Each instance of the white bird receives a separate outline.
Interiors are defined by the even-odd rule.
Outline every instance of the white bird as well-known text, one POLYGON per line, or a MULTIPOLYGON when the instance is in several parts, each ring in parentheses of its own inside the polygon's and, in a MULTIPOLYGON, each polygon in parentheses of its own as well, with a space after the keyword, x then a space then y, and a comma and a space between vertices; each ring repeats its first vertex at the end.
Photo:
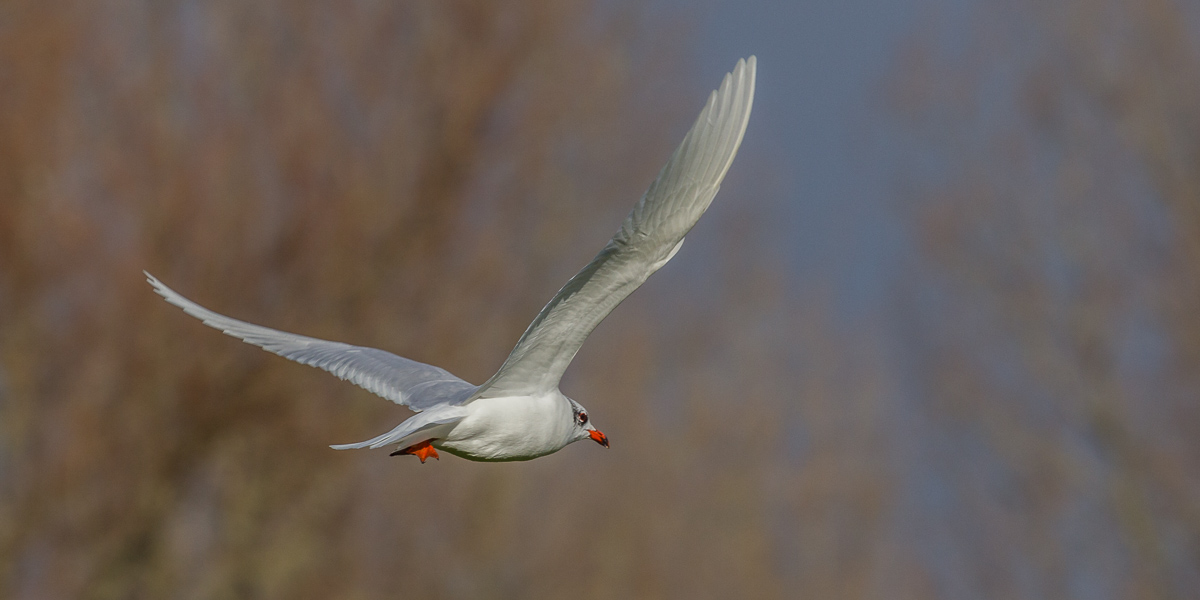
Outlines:
POLYGON ((443 450, 467 459, 481 461, 527 460, 550 454, 574 442, 589 438, 608 448, 608 438, 594 427, 585 408, 559 391, 559 380, 588 335, 615 307, 674 256, 688 233, 711 203, 740 146, 752 107, 755 85, 756 57, 740 61, 708 100, 699 117, 652 184, 599 254, 561 289, 531 323, 496 374, 477 387, 440 368, 396 356, 385 351, 282 332, 220 315, 192 302, 146 273, 148 281, 165 300, 214 328, 283 357, 325 370, 418 413, 390 431, 364 442, 331 446, 335 449, 376 448, 395 444, 395 454, 413 454, 423 462, 443 450))

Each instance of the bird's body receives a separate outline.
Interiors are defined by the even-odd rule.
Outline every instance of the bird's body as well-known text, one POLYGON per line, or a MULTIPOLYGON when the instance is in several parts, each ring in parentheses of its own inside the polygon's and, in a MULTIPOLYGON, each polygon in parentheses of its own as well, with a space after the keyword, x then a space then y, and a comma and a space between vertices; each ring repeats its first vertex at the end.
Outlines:
POLYGON ((558 389, 559 379, 592 329, 625 298, 678 252, 685 236, 710 204, 738 149, 747 124, 753 100, 756 62, 753 56, 737 65, 711 97, 687 136, 612 239, 586 267, 572 278, 540 312, 495 375, 481 386, 472 385, 439 368, 382 351, 282 332, 219 315, 185 298, 147 273, 148 282, 168 301, 208 325, 291 360, 317 367, 418 412, 388 432, 365 442, 332 446, 336 449, 371 448, 394 445, 398 454, 414 454, 423 462, 441 450, 475 461, 523 461, 550 454, 578 440, 589 439, 608 447, 607 437, 594 428, 585 409, 558 389))
POLYGON ((559 392, 537 396, 520 396, 479 399, 468 405, 469 414, 446 432, 445 437, 433 442, 434 447, 468 459, 480 461, 508 461, 527 460, 553 453, 575 440, 571 402, 559 392), (542 423, 540 427, 530 427, 529 423, 542 423))

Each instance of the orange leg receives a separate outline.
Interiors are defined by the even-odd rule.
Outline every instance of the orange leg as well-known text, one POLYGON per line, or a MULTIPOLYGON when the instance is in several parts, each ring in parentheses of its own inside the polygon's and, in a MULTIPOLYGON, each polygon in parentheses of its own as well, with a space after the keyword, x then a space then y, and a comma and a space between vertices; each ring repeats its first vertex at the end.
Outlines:
POLYGON ((390 456, 405 455, 414 455, 418 457, 423 465, 427 458, 431 457, 440 460, 439 456, 436 450, 432 445, 433 440, 427 440, 416 444, 393 452, 390 456))

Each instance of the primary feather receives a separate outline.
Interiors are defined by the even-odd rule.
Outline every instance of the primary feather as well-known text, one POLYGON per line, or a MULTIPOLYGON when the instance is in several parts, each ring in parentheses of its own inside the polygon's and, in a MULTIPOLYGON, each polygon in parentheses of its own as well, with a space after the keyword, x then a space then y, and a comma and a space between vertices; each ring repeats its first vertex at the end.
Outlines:
POLYGON ((444 403, 459 404, 470 398, 477 388, 440 368, 401 357, 382 350, 323 340, 280 331, 234 319, 209 310, 182 296, 148 273, 143 272, 155 291, 170 303, 215 329, 288 359, 322 369, 391 401, 419 411, 444 403))
POLYGON ((753 103, 756 68, 755 56, 740 62, 712 95, 689 132, 613 237, 597 256, 564 286, 531 323, 497 373, 477 390, 478 396, 498 396, 522 393, 539 393, 557 389, 561 377, 588 335, 613 309, 676 254, 685 237, 711 203, 741 144, 753 103))

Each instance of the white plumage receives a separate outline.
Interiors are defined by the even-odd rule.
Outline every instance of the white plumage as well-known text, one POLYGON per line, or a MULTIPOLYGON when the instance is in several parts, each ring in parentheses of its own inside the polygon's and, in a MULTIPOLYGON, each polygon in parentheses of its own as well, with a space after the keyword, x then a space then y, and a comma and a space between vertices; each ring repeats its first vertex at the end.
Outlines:
POLYGON ((384 351, 290 334, 223 316, 192 302, 146 273, 149 282, 167 301, 214 328, 296 362, 318 367, 418 413, 387 433, 367 441, 332 447, 342 449, 398 445, 398 452, 417 454, 422 459, 437 455, 429 446, 474 460, 526 460, 551 453, 575 441, 590 438, 607 446, 607 438, 594 428, 584 408, 558 391, 560 378, 589 334, 615 307, 678 252, 686 235, 709 206, 736 154, 746 128, 754 96, 756 58, 742 59, 712 95, 689 132, 607 245, 587 266, 571 278, 531 323, 497 373, 481 386, 474 386, 437 367, 406 359, 384 351))

